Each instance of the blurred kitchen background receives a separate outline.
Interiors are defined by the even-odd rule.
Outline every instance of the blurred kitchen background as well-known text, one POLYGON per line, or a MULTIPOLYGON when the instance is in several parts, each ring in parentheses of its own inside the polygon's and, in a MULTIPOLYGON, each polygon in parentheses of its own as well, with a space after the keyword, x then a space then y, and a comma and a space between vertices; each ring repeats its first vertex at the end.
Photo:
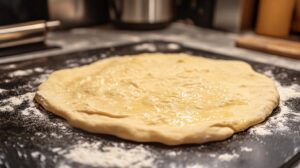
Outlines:
MULTIPOLYGON (((298 33, 300 32, 300 0, 29 0, 0 0, 0 56, 6 56, 47 49, 71 48, 75 46, 74 40, 78 42, 78 39, 69 36, 74 31, 84 30, 86 34, 90 31, 90 36, 81 36, 80 40, 85 40, 89 37, 96 37, 95 32, 101 33, 114 34, 116 41, 123 41, 117 38, 118 34, 121 36, 125 34, 140 37, 155 33, 162 35, 167 34, 180 35, 175 31, 179 29, 182 35, 185 31, 184 28, 187 27, 186 34, 193 32, 197 34, 195 29, 199 29, 199 34, 204 35, 197 40, 209 40, 209 35, 218 34, 223 34, 214 39, 221 39, 225 33, 226 39, 233 34, 234 38, 229 37, 233 42, 235 47, 245 48, 271 54, 293 58, 300 58, 300 46, 298 33)), ((96 41, 92 41, 93 44, 102 40, 96 41)), ((75 45, 81 45, 80 42, 75 45)))

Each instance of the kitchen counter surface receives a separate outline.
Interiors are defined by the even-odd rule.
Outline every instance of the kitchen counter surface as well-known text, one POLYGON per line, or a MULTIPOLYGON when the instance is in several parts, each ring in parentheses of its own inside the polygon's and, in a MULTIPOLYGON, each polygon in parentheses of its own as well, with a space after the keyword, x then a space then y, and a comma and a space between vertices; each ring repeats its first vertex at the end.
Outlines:
POLYGON ((159 167, 266 167, 278 167, 282 165, 290 165, 299 160, 300 138, 299 121, 300 87, 300 60, 290 59, 234 47, 235 34, 199 28, 177 23, 164 30, 145 32, 135 32, 115 30, 110 26, 105 26, 90 28, 80 28, 67 31, 54 32, 49 34, 48 44, 61 47, 48 50, 7 57, 0 57, 0 63, 8 63, 0 66, 0 117, 0 149, 0 165, 8 165, 7 167, 32 167, 146 167, 154 166, 159 167), (138 144, 106 135, 100 135, 90 134, 72 127, 64 120, 49 113, 36 104, 33 99, 38 85, 46 79, 53 71, 64 68, 78 67, 109 56, 140 53, 148 51, 171 52, 185 52, 210 58, 231 59, 235 57, 250 63, 255 70, 274 79, 280 95, 280 104, 266 122, 239 133, 224 141, 199 145, 190 145, 171 148, 157 144, 138 144), (171 41, 185 45, 176 45, 165 41, 171 41), (17 62, 19 60, 38 58, 39 59, 17 62), (53 56, 50 58, 40 58, 46 56, 53 56), (110 46, 121 45, 117 47, 110 46))
POLYGON ((175 23, 164 30, 150 31, 143 31, 139 32, 133 31, 116 30, 111 26, 102 26, 90 28, 78 28, 67 31, 57 31, 48 34, 47 44, 52 45, 56 45, 60 47, 59 49, 54 49, 29 53, 18 55, 0 58, 0 63, 5 63, 19 60, 28 59, 46 56, 51 56, 59 54, 88 49, 92 49, 102 47, 107 47, 119 44, 124 44, 130 42, 138 42, 148 40, 162 40, 178 42, 187 46, 214 52, 227 55, 226 54, 237 57, 241 57, 263 63, 268 63, 296 70, 300 70, 300 60, 283 57, 245 49, 238 48, 234 46, 234 39, 237 35, 232 33, 228 33, 219 31, 201 28, 189 25, 185 25, 180 23, 175 23))

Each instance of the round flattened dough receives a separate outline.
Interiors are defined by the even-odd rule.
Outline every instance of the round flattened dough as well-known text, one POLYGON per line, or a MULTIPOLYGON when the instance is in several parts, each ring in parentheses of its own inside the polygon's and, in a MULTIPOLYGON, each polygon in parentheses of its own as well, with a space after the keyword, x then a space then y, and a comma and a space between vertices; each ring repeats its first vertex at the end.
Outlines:
POLYGON ((182 54, 142 54, 140 55, 116 57, 105 59, 86 66, 71 69, 59 70, 50 75, 47 81, 40 85, 35 99, 46 109, 64 118, 73 126, 94 133, 101 133, 114 135, 126 139, 141 142, 158 142, 170 145, 201 143, 226 139, 235 133, 246 129, 265 120, 279 103, 279 96, 273 81, 265 76, 255 72, 249 64, 239 61, 216 60, 182 54))

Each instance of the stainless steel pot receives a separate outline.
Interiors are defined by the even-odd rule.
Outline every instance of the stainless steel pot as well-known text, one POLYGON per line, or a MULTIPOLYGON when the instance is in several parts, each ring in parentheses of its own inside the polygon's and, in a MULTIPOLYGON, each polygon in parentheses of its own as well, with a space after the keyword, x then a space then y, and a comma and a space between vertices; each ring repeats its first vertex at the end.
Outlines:
POLYGON ((68 28, 82 26, 95 25, 93 24, 103 23, 107 21, 108 19, 108 5, 106 0, 48 0, 48 6, 49 16, 51 20, 59 20, 64 28, 68 28))
POLYGON ((109 11, 111 20, 113 21, 116 26, 127 29, 151 29, 162 28, 168 25, 172 21, 174 14, 174 0, 110 0, 110 5, 109 11))

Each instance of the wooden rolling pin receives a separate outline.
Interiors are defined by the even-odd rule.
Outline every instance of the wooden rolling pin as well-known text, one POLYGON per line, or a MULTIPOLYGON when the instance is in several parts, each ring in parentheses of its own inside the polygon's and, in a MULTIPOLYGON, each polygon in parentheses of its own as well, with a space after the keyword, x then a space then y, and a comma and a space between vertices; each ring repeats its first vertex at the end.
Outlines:
POLYGON ((264 52, 282 56, 300 59, 300 43, 298 42, 275 38, 253 35, 245 35, 237 38, 235 41, 236 46, 238 47, 256 50, 264 52))

